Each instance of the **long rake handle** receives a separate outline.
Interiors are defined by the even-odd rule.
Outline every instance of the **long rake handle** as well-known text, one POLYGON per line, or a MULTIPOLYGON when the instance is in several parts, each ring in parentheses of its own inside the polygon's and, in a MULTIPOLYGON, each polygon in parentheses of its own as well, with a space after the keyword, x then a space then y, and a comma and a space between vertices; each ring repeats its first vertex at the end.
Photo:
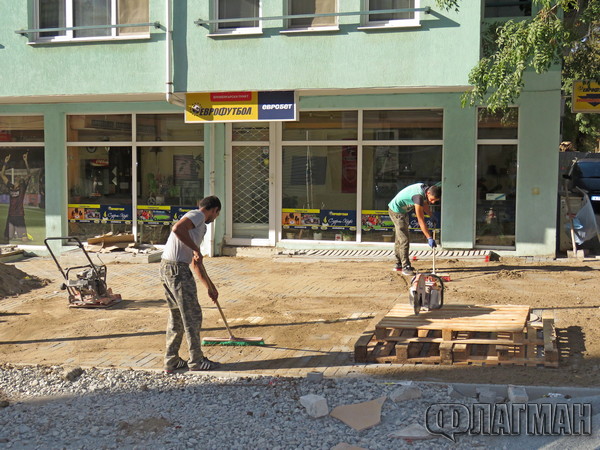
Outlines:
POLYGON ((228 333, 231 340, 235 340, 235 338, 229 326, 225 316, 218 302, 219 301, 215 299, 214 301, 222 318, 228 333))
MULTIPOLYGON (((223 312, 217 299, 213 299, 223 320, 228 333, 231 340, 234 340, 235 338, 229 326, 225 316, 223 312)), ((216 289, 210 278, 207 273, 205 268, 203 264, 198 264, 197 266, 204 278, 213 290, 217 290, 216 289)))

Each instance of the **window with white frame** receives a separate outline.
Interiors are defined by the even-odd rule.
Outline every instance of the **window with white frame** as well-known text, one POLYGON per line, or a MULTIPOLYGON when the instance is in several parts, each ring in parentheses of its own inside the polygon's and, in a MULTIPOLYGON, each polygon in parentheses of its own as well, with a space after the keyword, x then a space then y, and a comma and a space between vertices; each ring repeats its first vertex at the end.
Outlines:
MULTIPOLYGON (((289 0, 289 5, 288 9, 290 15, 319 14, 335 13, 337 0, 289 0)), ((337 25, 337 21, 335 16, 296 18, 288 20, 288 28, 295 29, 309 29, 327 27, 333 27, 337 25)))
POLYGON ((420 6, 420 0, 366 0, 366 9, 369 11, 398 10, 408 10, 402 11, 381 13, 369 14, 366 23, 370 26, 398 26, 419 25, 419 12, 414 10, 420 6))
POLYGON ((129 37, 135 35, 147 35, 149 31, 148 27, 101 27, 109 25, 121 25, 147 23, 149 19, 149 0, 36 0, 36 17, 38 29, 47 29, 97 26, 98 28, 67 30, 58 30, 40 31, 37 36, 38 40, 56 41, 85 38, 100 38, 129 37))
POLYGON ((234 32, 248 32, 260 29, 260 22, 258 18, 260 15, 260 0, 215 0, 217 4, 216 11, 217 11, 219 20, 232 19, 232 22, 221 22, 217 24, 217 31, 234 32), (252 19, 240 21, 234 19, 252 19))

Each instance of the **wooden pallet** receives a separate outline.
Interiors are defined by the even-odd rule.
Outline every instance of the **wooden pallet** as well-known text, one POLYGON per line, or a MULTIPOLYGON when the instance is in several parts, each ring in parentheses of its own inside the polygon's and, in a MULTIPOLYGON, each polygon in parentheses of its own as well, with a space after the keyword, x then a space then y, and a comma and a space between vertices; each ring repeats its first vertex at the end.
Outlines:
POLYGON ((448 305, 440 309, 422 313, 415 315, 412 307, 407 304, 398 304, 375 323, 375 331, 372 327, 362 335, 355 344, 355 362, 447 364, 514 365, 534 366, 541 365, 552 367, 558 367, 558 354, 553 317, 546 317, 538 324, 528 324, 530 306, 513 305, 476 306, 472 305, 448 305))

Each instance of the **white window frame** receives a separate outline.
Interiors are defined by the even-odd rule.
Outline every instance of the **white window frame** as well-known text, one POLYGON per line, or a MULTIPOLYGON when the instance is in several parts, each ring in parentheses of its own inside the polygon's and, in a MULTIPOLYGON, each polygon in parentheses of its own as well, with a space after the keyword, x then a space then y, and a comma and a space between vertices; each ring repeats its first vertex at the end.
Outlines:
MULTIPOLYGON (((414 19, 380 20, 382 21, 371 21, 368 14, 363 16, 363 26, 359 27, 359 29, 384 28, 420 27, 420 11, 414 11, 414 19)), ((370 11, 370 0, 364 0, 364 5, 363 7, 365 11, 370 11)), ((414 0, 414 8, 420 8, 421 0, 414 0)))
MULTIPOLYGON (((254 27, 243 27, 239 26, 235 28, 228 28, 224 29, 220 28, 221 24, 217 23, 214 23, 211 28, 211 32, 208 36, 212 36, 216 35, 220 36, 248 34, 262 34, 262 26, 263 22, 259 19, 262 15, 262 0, 254 0, 258 2, 258 26, 254 27)), ((222 19, 219 16, 219 0, 213 0, 212 8, 214 19, 222 19)))
MULTIPOLYGON (((139 34, 118 35, 118 28, 108 28, 111 34, 103 36, 96 36, 76 37, 76 30, 64 30, 65 35, 47 36, 40 36, 41 32, 35 33, 34 38, 34 43, 53 43, 77 41, 93 41, 116 40, 127 40, 144 38, 148 38, 150 35, 149 31, 145 31, 145 28, 140 28, 139 34)), ((74 20, 73 0, 63 0, 65 8, 65 22, 64 27, 68 28, 76 26, 74 20)), ((109 25, 118 25, 118 0, 110 0, 111 14, 109 25)), ((34 22, 36 28, 40 28, 40 2, 45 0, 36 0, 34 6, 34 22)))

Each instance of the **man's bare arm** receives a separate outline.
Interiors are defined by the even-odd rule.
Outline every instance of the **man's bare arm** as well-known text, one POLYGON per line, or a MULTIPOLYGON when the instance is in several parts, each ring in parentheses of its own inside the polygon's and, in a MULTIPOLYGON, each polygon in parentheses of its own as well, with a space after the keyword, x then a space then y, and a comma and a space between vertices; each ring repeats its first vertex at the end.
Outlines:
MULTIPOLYGON (((424 215, 426 209, 422 206, 417 204, 415 206, 415 213, 420 227, 423 233, 427 239, 433 238, 427 226, 424 215)), ((428 210, 429 210, 428 205, 426 205, 427 209, 428 210)))

